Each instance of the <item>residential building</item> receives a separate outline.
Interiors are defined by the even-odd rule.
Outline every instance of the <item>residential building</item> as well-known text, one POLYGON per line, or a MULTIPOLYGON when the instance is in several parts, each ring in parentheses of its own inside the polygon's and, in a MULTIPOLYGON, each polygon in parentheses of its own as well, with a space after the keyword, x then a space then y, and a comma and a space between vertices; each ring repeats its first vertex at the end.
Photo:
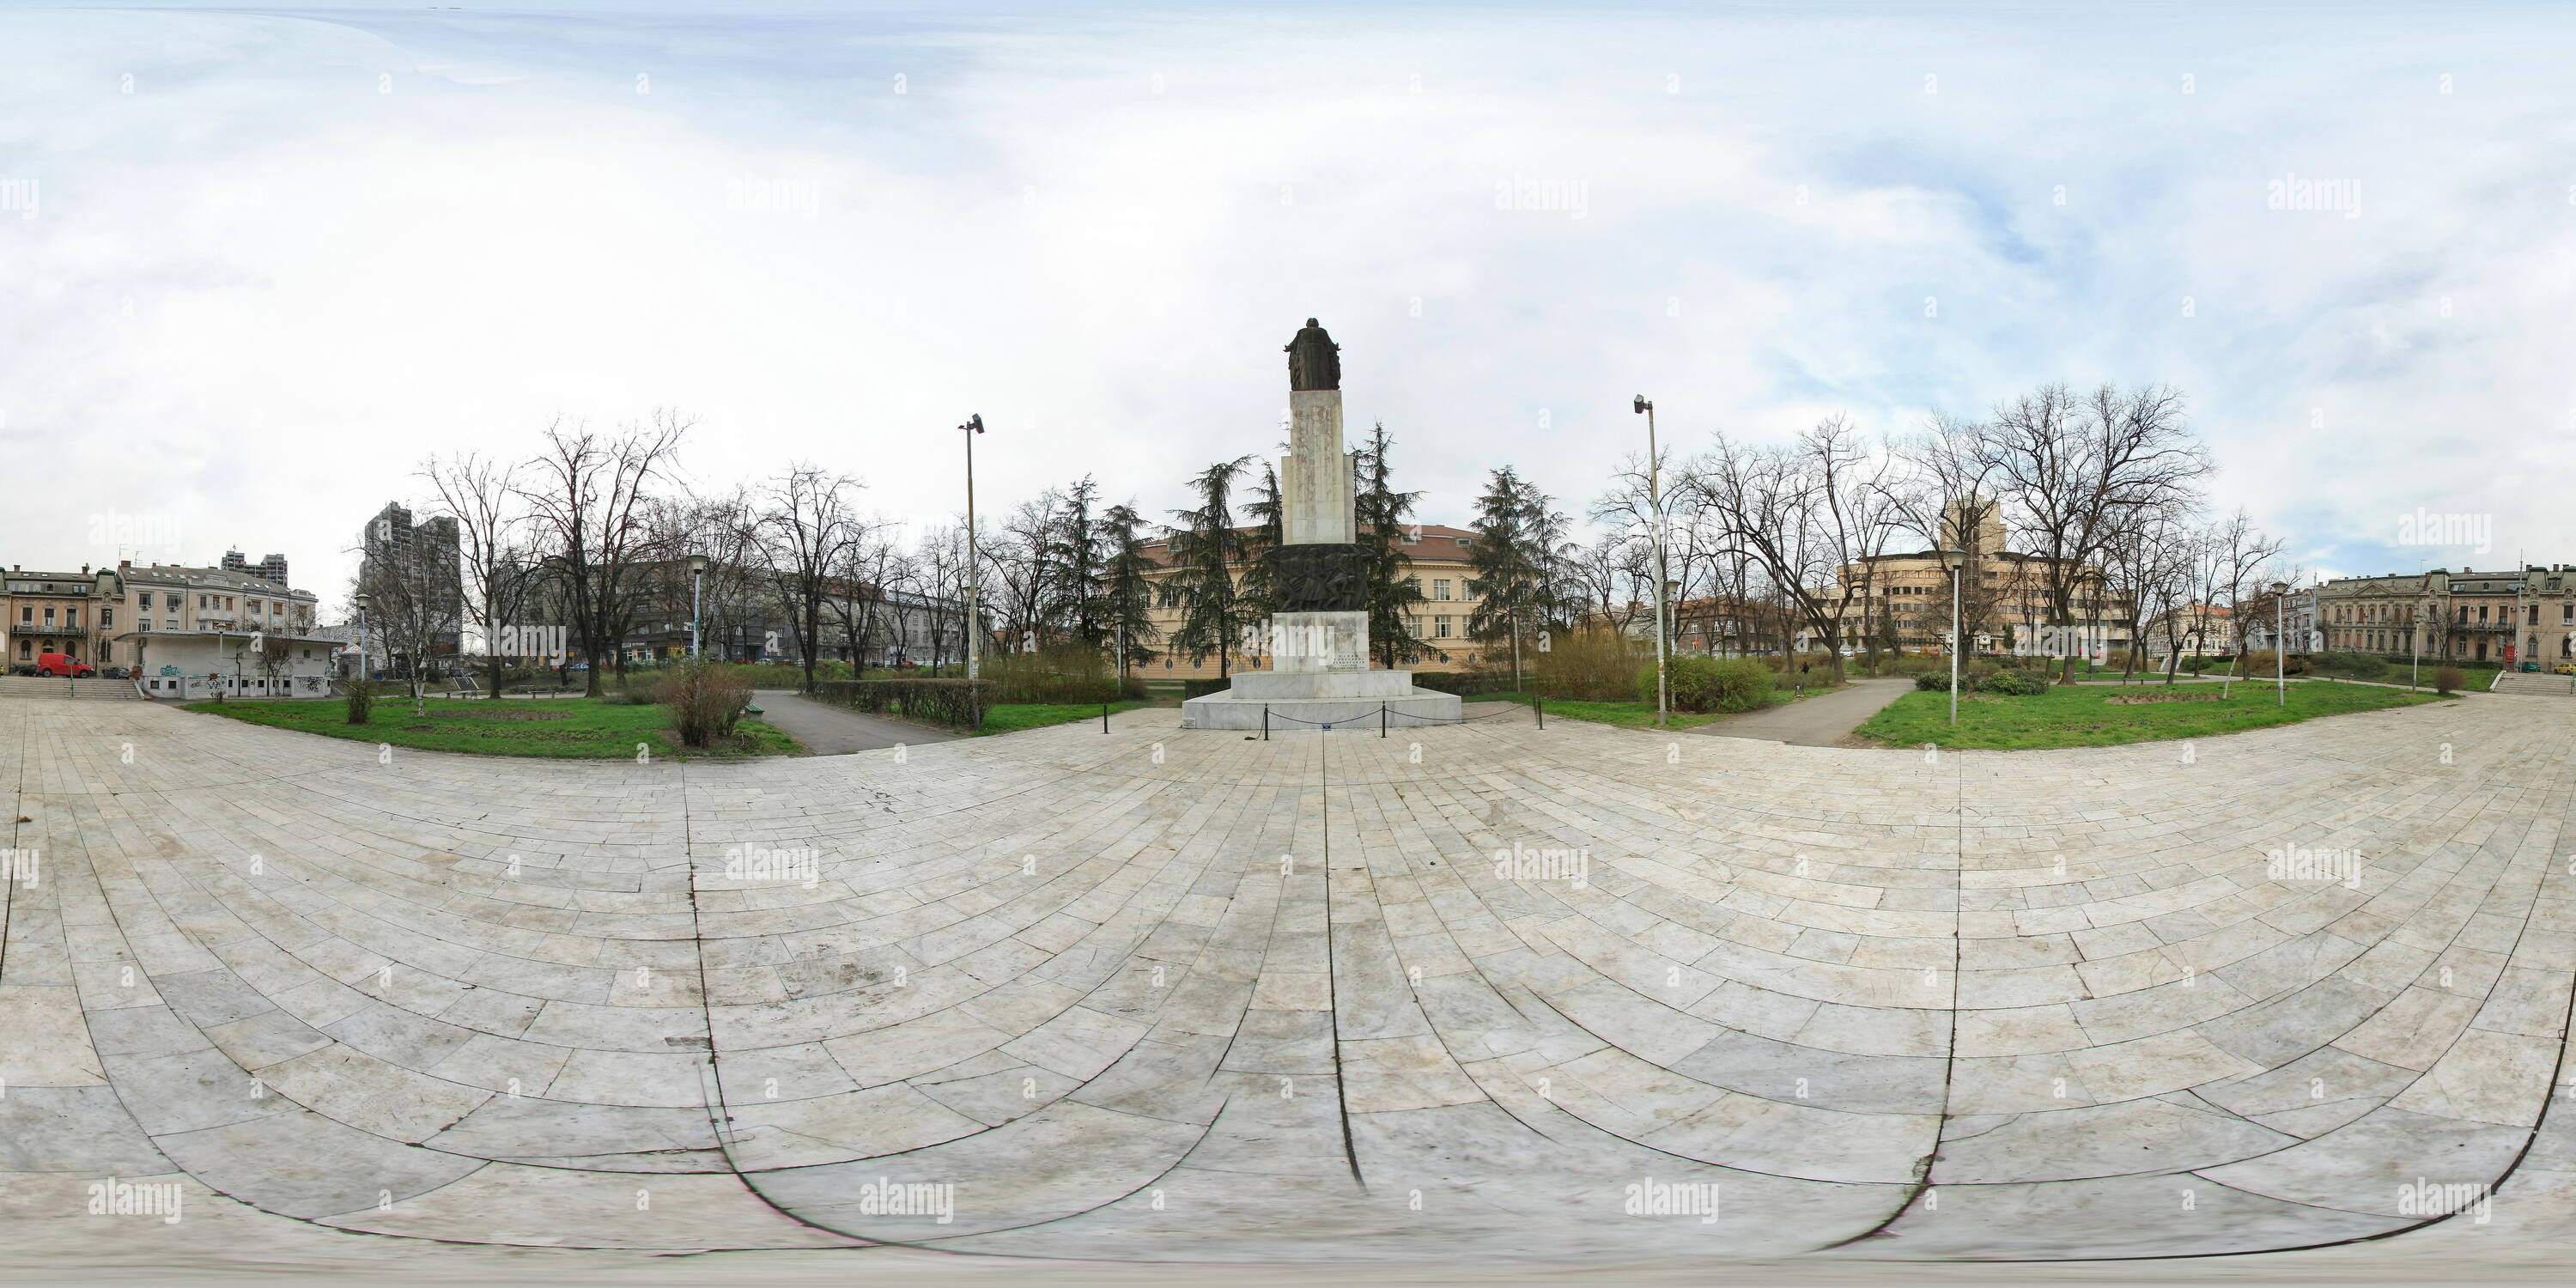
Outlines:
POLYGON ((85 564, 77 573, 33 571, 13 566, 0 584, 0 648, 4 648, 8 668, 33 667, 43 653, 60 653, 101 668, 122 664, 108 634, 118 622, 115 572, 102 567, 94 572, 85 564))
MULTIPOLYGON (((1469 623, 1480 599, 1471 588, 1474 572, 1468 558, 1477 535, 1470 529, 1428 524, 1404 526, 1396 544, 1412 562, 1407 575, 1417 583, 1424 597, 1408 623, 1409 630, 1430 647, 1430 654, 1408 665, 1414 670, 1433 670, 1476 665, 1482 658, 1483 647, 1469 638, 1469 623)), ((1155 679, 1216 678, 1220 661, 1215 654, 1196 660, 1171 648, 1170 640, 1185 618, 1183 591, 1172 580, 1169 538, 1144 543, 1144 552, 1156 567, 1147 577, 1157 586, 1149 617, 1160 633, 1151 646, 1163 654, 1138 672, 1155 679)), ((1229 659, 1228 672, 1269 669, 1268 655, 1257 651, 1250 658, 1236 650, 1229 659)), ((1238 564, 1231 571, 1239 584, 1246 566, 1238 564)), ((1237 531, 1248 534, 1256 530, 1246 527, 1237 531)))
POLYGON ((2178 650, 2187 656, 2229 653, 2235 648, 2232 611, 2229 606, 2189 603, 2158 614, 2143 624, 2142 652, 2150 658, 2161 660, 2178 650))
POLYGON ((2576 660, 2576 565, 2534 565, 2518 571, 2433 570, 2421 573, 2331 579, 2315 589, 2317 625, 2328 651, 2372 653, 2394 659, 2415 656, 2457 661, 2512 662, 2533 661, 2545 667, 2576 660))
MULTIPOLYGON (((362 533, 359 587, 381 598, 389 586, 398 584, 402 591, 416 598, 431 659, 454 658, 461 650, 464 613, 460 535, 455 518, 440 515, 415 524, 412 511, 398 503, 389 503, 368 522, 362 533)), ((370 654, 379 652, 371 640, 370 654)))
POLYGON ((317 633, 315 595, 279 585, 254 570, 171 565, 136 566, 125 560, 112 576, 119 594, 106 609, 117 623, 105 641, 136 667, 148 695, 198 698, 218 693, 241 696, 323 696, 337 644, 317 633))
POLYGON ((250 565, 241 551, 229 550, 222 556, 220 565, 223 569, 258 576, 282 586, 289 585, 288 565, 284 555, 273 553, 266 555, 258 565, 250 565))

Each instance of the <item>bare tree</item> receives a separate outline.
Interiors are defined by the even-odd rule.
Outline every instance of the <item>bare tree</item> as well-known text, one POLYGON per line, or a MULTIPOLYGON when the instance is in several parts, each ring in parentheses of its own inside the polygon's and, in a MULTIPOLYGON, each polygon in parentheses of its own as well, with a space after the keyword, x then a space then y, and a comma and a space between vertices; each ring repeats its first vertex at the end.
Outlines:
POLYGON ((545 432, 545 446, 517 477, 516 492, 529 505, 531 522, 542 537, 543 559, 552 572, 587 663, 585 697, 603 694, 602 669, 613 662, 624 672, 623 635, 637 608, 639 567, 653 550, 647 488, 665 474, 690 423, 668 412, 657 412, 648 424, 626 428, 610 439, 582 426, 555 422, 545 432))
POLYGON ((814 691, 825 602, 831 597, 834 578, 844 573, 866 529, 850 503, 857 482, 807 464, 796 464, 772 481, 754 508, 756 543, 769 586, 793 626, 806 692, 814 691))
POLYGON ((527 626, 521 619, 534 585, 520 499, 514 486, 518 467, 469 452, 445 462, 433 455, 419 471, 437 493, 442 506, 456 521, 462 567, 462 596, 468 618, 481 631, 486 656, 489 698, 500 699, 503 687, 504 628, 527 626))
MULTIPOLYGON (((2053 628, 2072 634, 2078 627, 2078 596, 2099 591, 2098 563, 2106 546, 2124 530, 2197 501, 2197 485, 2213 468, 2206 449, 2184 428, 2182 395, 2161 385, 2125 392, 2107 383, 2080 399, 2059 383, 1998 405, 1980 435, 1980 453, 2031 541, 2053 628)), ((2072 681, 2076 650, 2061 639, 2064 679, 2072 681)))

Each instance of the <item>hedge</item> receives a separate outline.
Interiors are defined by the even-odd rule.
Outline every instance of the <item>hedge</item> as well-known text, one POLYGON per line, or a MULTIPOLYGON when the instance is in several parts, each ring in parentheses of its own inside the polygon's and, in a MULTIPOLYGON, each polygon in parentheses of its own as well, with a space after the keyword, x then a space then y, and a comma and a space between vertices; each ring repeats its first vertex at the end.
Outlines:
POLYGON ((817 684, 817 698, 870 713, 890 713, 906 718, 958 728, 980 727, 982 711, 993 704, 996 685, 990 680, 938 679, 831 680, 817 684))

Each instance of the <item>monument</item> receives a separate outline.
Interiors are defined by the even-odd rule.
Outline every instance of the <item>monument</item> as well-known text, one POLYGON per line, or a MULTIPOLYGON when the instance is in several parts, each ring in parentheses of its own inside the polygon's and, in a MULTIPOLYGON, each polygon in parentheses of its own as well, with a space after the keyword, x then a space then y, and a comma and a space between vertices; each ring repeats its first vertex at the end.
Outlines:
POLYGON ((1383 706, 1391 729, 1460 719, 1459 697, 1413 686, 1410 671, 1369 669, 1366 551, 1357 541, 1355 464, 1345 450, 1338 347, 1311 317, 1287 347, 1291 392, 1290 452, 1279 465, 1282 544, 1269 552, 1276 607, 1267 629, 1271 670, 1236 672, 1228 690, 1184 702, 1184 727, 1203 729, 1263 728, 1266 711, 1272 729, 1286 731, 1332 724, 1376 724, 1383 706))

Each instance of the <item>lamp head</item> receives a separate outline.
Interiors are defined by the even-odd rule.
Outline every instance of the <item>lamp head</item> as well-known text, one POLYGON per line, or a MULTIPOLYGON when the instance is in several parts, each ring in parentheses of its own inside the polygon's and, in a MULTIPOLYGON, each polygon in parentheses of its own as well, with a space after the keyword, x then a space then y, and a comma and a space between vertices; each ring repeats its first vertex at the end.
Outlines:
POLYGON ((982 434, 987 432, 979 414, 971 414, 969 420, 958 427, 963 430, 968 430, 976 434, 982 434))
POLYGON ((1943 549, 1936 552, 1944 568, 1949 571, 1955 572, 1963 567, 1967 559, 1967 551, 1955 549, 1943 549))
POLYGON ((362 592, 352 596, 354 605, 360 612, 364 612, 370 602, 371 596, 362 592))
POLYGON ((1633 411, 1637 414, 1643 414, 1652 408, 1653 404, 1641 394, 1635 396, 1633 404, 1633 411))
POLYGON ((708 566, 710 561, 704 554, 692 553, 686 557, 686 564, 693 576, 702 574, 708 566))
POLYGON ((2290 588, 2286 582, 2274 581, 2268 586, 2272 594, 2279 595, 2286 594, 2290 588))

